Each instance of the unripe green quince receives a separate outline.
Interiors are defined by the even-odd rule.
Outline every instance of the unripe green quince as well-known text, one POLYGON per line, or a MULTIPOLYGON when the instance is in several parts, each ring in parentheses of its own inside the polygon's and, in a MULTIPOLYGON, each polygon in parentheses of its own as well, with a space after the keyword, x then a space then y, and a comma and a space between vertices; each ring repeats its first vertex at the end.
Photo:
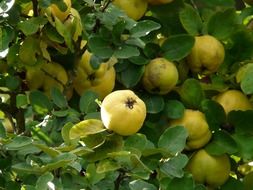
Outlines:
POLYGON ((215 37, 208 35, 202 35, 204 36, 199 36, 195 37, 195 43, 190 53, 187 58, 187 61, 192 72, 197 73, 209 74, 212 73, 216 72, 221 64, 223 63, 225 55, 225 51, 222 43, 215 38, 215 37))
POLYGON ((185 109, 183 117, 179 119, 171 120, 170 125, 178 126, 182 126, 186 128, 188 132, 188 136, 186 144, 186 149, 188 150, 192 150, 200 148, 204 146, 210 141, 212 134, 206 121, 205 115, 201 112, 197 110, 187 109, 185 109))
POLYGON ((223 107, 226 114, 230 113, 229 112, 234 110, 235 111, 240 110, 242 111, 251 110, 253 109, 253 105, 252 104, 247 97, 247 96, 240 91, 238 90, 231 89, 221 93, 214 97, 212 98, 217 102, 223 107))
POLYGON ((211 187, 216 188, 222 185, 226 182, 229 177, 231 166, 229 158, 226 154, 215 156, 208 154, 205 149, 201 149, 196 152, 193 155, 190 159, 186 167, 186 171, 187 169, 193 176, 194 180, 198 183, 204 184, 211 187))
POLYGON ((113 0, 112 3, 124 11, 128 16, 134 20, 139 20, 146 12, 148 7, 148 3, 147 0, 113 0))
POLYGON ((176 85, 178 80, 178 71, 176 67, 173 63, 169 61, 164 58, 156 58, 152 60, 146 65, 142 80, 143 87, 149 92, 153 94, 162 94, 160 95, 166 94, 172 90, 176 85))

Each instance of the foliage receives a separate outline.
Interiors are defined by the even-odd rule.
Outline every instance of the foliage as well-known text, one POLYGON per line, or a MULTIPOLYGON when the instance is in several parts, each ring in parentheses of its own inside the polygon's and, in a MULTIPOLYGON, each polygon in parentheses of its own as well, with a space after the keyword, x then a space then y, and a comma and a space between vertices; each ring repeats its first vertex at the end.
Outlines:
MULTIPOLYGON (((67 9, 62 0, 2 0, 0 4, 0 111, 0 189, 13 190, 17 189, 36 190, 57 189, 72 190, 87 189, 114 190, 157 189, 166 190, 182 189, 193 190, 206 189, 205 184, 197 184, 191 175, 185 168, 193 151, 185 150, 185 145, 189 134, 183 126, 168 127, 170 120, 182 118, 185 109, 198 109, 204 113, 213 135, 211 140, 204 148, 212 155, 228 154, 232 164, 229 180, 218 189, 243 189, 243 178, 253 170, 251 165, 253 158, 253 110, 233 111, 226 115, 221 105, 213 100, 214 96, 229 89, 239 89, 253 102, 253 85, 252 68, 253 48, 252 7, 240 1, 175 0, 171 3, 160 5, 149 5, 146 14, 138 21, 130 18, 109 0, 72 0, 72 7, 80 13, 80 22, 74 29, 48 13, 48 7, 54 3, 63 11, 67 9), (124 137, 106 130, 100 120, 100 104, 103 99, 92 90, 85 91, 80 97, 73 89, 72 85, 76 70, 76 66, 82 55, 87 50, 92 53, 91 66, 96 70, 105 62, 112 63, 116 71, 115 89, 131 89, 145 102, 147 109, 147 116, 143 126, 139 132, 133 135, 124 137), (218 71, 209 75, 202 75, 191 72, 186 59, 194 44, 194 36, 210 34, 222 42, 225 49, 225 59, 218 71), (179 73, 179 80, 176 87, 166 95, 149 94, 143 87, 141 81, 146 65, 155 57, 163 57, 175 63, 179 73), (68 82, 63 84, 58 77, 53 77, 55 86, 46 93, 40 88, 31 89, 26 78, 26 71, 52 62, 57 62, 65 69, 68 76, 68 82), (239 69, 248 64, 246 68, 237 75, 239 69), (5 120, 8 120, 11 128, 7 129, 5 120), (74 33, 79 30, 79 34, 74 33)), ((70 17, 72 23, 79 22, 78 17, 70 17)), ((41 74, 32 79, 39 83, 41 74)), ((50 75, 50 71, 44 71, 46 75, 50 75)))

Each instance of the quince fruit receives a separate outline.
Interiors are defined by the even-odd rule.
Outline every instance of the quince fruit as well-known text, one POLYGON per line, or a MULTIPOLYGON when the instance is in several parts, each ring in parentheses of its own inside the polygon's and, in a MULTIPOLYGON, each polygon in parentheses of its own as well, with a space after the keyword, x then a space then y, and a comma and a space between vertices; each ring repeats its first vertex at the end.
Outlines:
POLYGON ((89 90, 93 91, 98 94, 100 99, 102 99, 112 91, 115 85, 116 72, 115 71, 114 67, 110 65, 109 61, 105 63, 101 63, 98 69, 93 69, 90 63, 90 59, 92 55, 90 52, 86 51, 85 52, 82 56, 80 62, 77 64, 76 69, 76 75, 73 81, 73 86, 77 93, 81 96, 85 91, 89 90))
POLYGON ((142 80, 143 87, 149 92, 153 94, 162 94, 160 95, 166 94, 172 90, 176 85, 178 80, 178 71, 176 67, 173 63, 169 61, 164 58, 156 58, 152 60, 146 65, 142 80))
POLYGON ((139 20, 146 12, 148 7, 148 3, 147 0, 112 0, 113 4, 123 10, 128 16, 134 20, 139 20))
POLYGON ((247 110, 251 110, 253 109, 253 105, 252 104, 247 97, 247 96, 240 91, 238 90, 231 89, 221 93, 214 97, 213 98, 215 101, 222 105, 226 114, 227 114, 231 111, 236 110, 246 111, 247 110))
POLYGON ((118 90, 114 91, 105 97, 101 105, 101 118, 104 125, 107 129, 112 131, 120 135, 125 136, 132 135, 139 131, 143 124, 146 116, 146 108, 145 104, 133 91, 129 90, 118 90))
POLYGON ((226 182, 229 177, 231 166, 229 158, 226 154, 215 156, 209 154, 203 149, 201 149, 196 152, 193 155, 190 159, 186 167, 186 171, 187 170, 191 173, 192 173, 194 180, 198 183, 206 184, 207 186, 212 188, 216 188, 222 185, 226 182))
POLYGON ((192 150, 200 148, 204 146, 208 143, 211 138, 212 134, 206 121, 205 115, 201 112, 197 110, 185 109, 183 117, 179 119, 172 120, 170 123, 171 126, 174 125, 182 126, 186 128, 188 132, 188 136, 185 149, 190 150, 192 150))
POLYGON ((26 73, 26 78, 27 84, 30 90, 42 89, 49 98, 53 87, 59 88, 60 91, 63 92, 64 88, 68 81, 68 76, 65 69, 59 64, 57 63, 46 63, 41 65, 29 68, 26 73))
POLYGON ((187 57, 187 61, 192 72, 197 73, 209 74, 212 73, 216 72, 221 64, 223 63, 225 55, 225 51, 222 43, 215 38, 215 37, 208 35, 202 35, 204 36, 199 36, 195 37, 195 43, 190 53, 187 57))

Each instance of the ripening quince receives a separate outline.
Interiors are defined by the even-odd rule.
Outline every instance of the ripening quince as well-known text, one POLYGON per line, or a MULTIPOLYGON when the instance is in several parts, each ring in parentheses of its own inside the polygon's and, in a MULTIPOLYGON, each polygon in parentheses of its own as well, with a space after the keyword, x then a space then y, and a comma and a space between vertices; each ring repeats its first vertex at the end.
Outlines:
POLYGON ((64 11, 60 10, 58 6, 55 4, 51 4, 49 8, 49 12, 50 11, 52 16, 55 17, 57 17, 60 21, 64 21, 68 16, 71 10, 72 3, 71 0, 63 0, 63 1, 67 7, 68 8, 64 11))
POLYGON ((146 65, 142 80, 143 87, 149 92, 155 94, 162 94, 160 95, 166 94, 172 90, 176 85, 178 80, 178 71, 176 67, 173 63, 169 61, 164 58, 156 58, 152 60, 146 65))
POLYGON ((90 59, 92 55, 90 52, 86 51, 85 52, 82 56, 80 62, 77 64, 76 69, 76 75, 73 81, 73 86, 77 93, 81 96, 85 91, 89 90, 93 91, 98 94, 100 99, 102 99, 112 91, 114 87, 115 83, 116 73, 114 67, 109 64, 108 62, 104 63, 101 63, 101 64, 98 69, 93 69, 90 63, 90 59))
POLYGON ((187 61, 192 72, 197 73, 209 74, 212 73, 216 72, 221 64, 223 63, 225 55, 225 51, 222 43, 215 38, 215 37, 208 35, 202 35, 204 36, 199 36, 195 37, 195 43, 190 53, 187 58, 187 61))
POLYGON ((182 118, 173 120, 170 122, 170 126, 174 125, 181 126, 185 127, 186 128, 188 132, 188 136, 185 149, 186 148, 187 150, 191 150, 200 148, 204 146, 208 143, 211 138, 212 134, 206 121, 205 115, 201 112, 197 110, 185 109, 184 114, 182 118))
POLYGON ((171 2, 174 0, 148 0, 148 3, 152 5, 157 5, 166 4, 171 2))
POLYGON ((215 188, 216 188, 222 185, 226 182, 229 177, 231 166, 229 158, 226 154, 215 156, 209 154, 203 149, 201 149, 196 152, 193 155, 190 159, 186 167, 186 171, 187 169, 193 176, 194 180, 198 183, 204 184, 210 187, 215 188))
POLYGON ((59 64, 57 63, 46 63, 41 65, 29 68, 26 73, 26 78, 27 84, 30 90, 42 89, 49 98, 52 91, 50 90, 54 87, 58 88, 62 93, 64 89, 64 85, 66 85, 68 81, 68 76, 65 69, 59 64))
POLYGON ((81 36, 82 32, 82 24, 79 12, 76 9, 72 8, 71 7, 70 13, 68 17, 64 22, 64 24, 66 27, 70 32, 73 40, 76 41, 77 41, 78 37, 81 36))
POLYGON ((253 109, 253 105, 252 104, 247 97, 247 96, 240 91, 238 90, 228 90, 226 91, 221 93, 214 97, 213 98, 215 101, 222 105, 226 114, 227 114, 231 111, 236 110, 246 111, 247 110, 251 110, 253 109))
POLYGON ((107 129, 124 136, 132 135, 139 131, 143 124, 146 117, 146 108, 145 104, 133 91, 129 90, 118 90, 114 91, 105 97, 101 105, 101 118, 104 125, 107 129))
POLYGON ((139 20, 146 12, 148 7, 148 3, 147 0, 113 0, 112 3, 124 11, 128 16, 134 20, 139 20))

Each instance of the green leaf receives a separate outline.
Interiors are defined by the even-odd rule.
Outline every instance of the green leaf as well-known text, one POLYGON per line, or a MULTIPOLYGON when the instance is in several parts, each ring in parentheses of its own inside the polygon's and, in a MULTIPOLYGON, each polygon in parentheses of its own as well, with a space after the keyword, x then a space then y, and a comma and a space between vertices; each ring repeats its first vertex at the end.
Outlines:
POLYGON ((36 189, 44 190, 48 190, 48 182, 52 181, 54 178, 54 177, 51 173, 47 172, 45 174, 41 175, 38 179, 36 183, 36 189))
POLYGON ((233 139, 234 139, 238 146, 238 153, 235 155, 237 155, 243 159, 246 160, 251 161, 253 158, 253 148, 252 144, 253 140, 253 136, 250 134, 240 134, 234 133, 236 134, 232 135, 233 139))
POLYGON ((55 27, 54 27, 50 24, 46 25, 43 28, 43 33, 52 41, 60 44, 63 43, 64 43, 64 39, 57 31, 55 27))
POLYGON ((46 114, 51 111, 53 107, 52 104, 46 95, 39 91, 35 90, 30 93, 29 98, 31 104, 35 112, 37 112, 37 113, 42 115, 46 114))
POLYGON ((7 137, 6 136, 6 130, 3 124, 2 125, 2 120, 0 120, 0 139, 3 138, 7 137))
POLYGON ((68 29, 66 25, 64 25, 56 16, 55 18, 55 27, 58 33, 63 37, 66 44, 70 51, 72 52, 74 51, 74 47, 73 46, 71 33, 69 29, 68 29))
MULTIPOLYGON (((241 190, 244 185, 242 181, 240 180, 238 180, 230 176, 228 180, 227 179, 226 183, 221 186, 221 189, 224 190, 232 190, 230 189, 237 190, 241 190)), ((245 188, 247 189, 243 189, 245 190, 249 190, 252 189, 253 186, 251 186, 250 189, 245 188)), ((252 178, 250 181, 252 182, 252 178)), ((245 180, 245 177, 244 178, 245 180)))
POLYGON ((185 6, 180 12, 179 17, 180 15, 180 20, 183 26, 188 33, 193 36, 197 36, 197 35, 201 34, 202 29, 203 25, 201 18, 198 12, 198 11, 188 4, 185 4, 185 6))
POLYGON ((207 33, 215 37, 220 40, 223 40, 227 38, 233 33, 236 31, 238 22, 236 13, 234 9, 232 8, 230 8, 226 10, 221 12, 216 12, 210 19, 207 24, 207 33))
POLYGON ((188 55, 190 53, 195 41, 194 37, 190 35, 184 34, 177 34, 179 35, 174 35, 169 37, 162 45, 161 48, 163 52, 163 56, 167 59, 173 61, 178 61, 182 59, 188 55))
POLYGON ((66 108, 68 104, 68 103, 65 96, 62 93, 59 89, 60 88, 53 87, 51 90, 51 96, 54 104, 58 106, 60 108, 66 108))
POLYGON ((132 46, 128 45, 122 45, 118 47, 115 50, 113 55, 117 58, 122 59, 127 59, 134 56, 138 56, 140 53, 137 47, 132 46))
MULTIPOLYGON (((99 141, 103 141, 93 149, 94 151, 95 152, 89 154, 84 158, 91 162, 93 162, 105 159, 106 158, 108 158, 108 154, 113 152, 117 152, 121 150, 122 150, 123 144, 123 137, 119 135, 113 134, 109 136, 107 136, 105 140, 101 138, 102 135, 100 136, 98 140, 95 141, 101 140, 99 141)), ((90 140, 90 141, 94 141, 94 137, 93 136, 90 140)), ((85 142, 87 142, 86 140, 85 142)))
POLYGON ((40 49, 39 40, 36 38, 32 36, 27 36, 29 37, 26 37, 21 46, 19 50, 19 57, 22 62, 26 65, 30 65, 28 66, 35 65, 37 63, 38 59, 38 55, 42 54, 41 53, 40 49))
POLYGON ((80 122, 76 124, 70 129, 69 133, 70 139, 82 138, 92 134, 95 134, 100 133, 106 130, 106 128, 104 128, 102 121, 95 119, 88 119, 90 120, 85 120, 80 122))
POLYGON ((142 190, 140 189, 145 190, 157 190, 157 187, 154 185, 143 180, 137 179, 138 180, 131 181, 129 184, 129 186, 130 190, 138 190, 136 189, 142 190))
POLYGON ((183 102, 189 107, 194 108, 199 108, 201 104, 201 102, 204 98, 204 92, 200 84, 196 79, 188 78, 183 84, 180 90, 179 89, 179 93, 183 102))
POLYGON ((67 145, 70 144, 71 140, 69 134, 70 131, 74 124, 69 122, 65 124, 61 130, 61 134, 63 139, 66 145, 67 143, 67 145))
POLYGON ((188 136, 187 130, 184 127, 180 126, 176 126, 174 127, 170 127, 164 131, 164 132, 160 137, 158 141, 158 146, 159 148, 163 148, 170 152, 171 154, 175 154, 182 151, 185 148, 186 140, 188 136))
POLYGON ((183 169, 186 165, 188 161, 188 157, 187 156, 183 154, 180 154, 167 160, 166 161, 161 163, 160 168, 163 173, 169 176, 180 178, 184 176, 184 172, 183 169))
POLYGON ((150 60, 142 56, 132 56, 134 57, 130 57, 129 60, 130 62, 135 64, 138 65, 145 65, 149 63, 150 61, 150 60))
POLYGON ((253 120, 253 110, 248 110, 246 111, 233 111, 229 112, 228 116, 227 120, 228 119, 229 124, 230 124, 235 127, 235 129, 236 133, 243 134, 253 134, 253 124, 252 126, 253 120))
POLYGON ((19 150, 26 146, 30 144, 32 144, 32 138, 24 136, 18 136, 14 138, 13 138, 11 142, 5 145, 5 148, 8 150, 19 150))
POLYGON ((205 148, 209 154, 214 155, 221 155, 225 153, 232 154, 236 153, 238 150, 238 148, 237 144, 233 138, 227 132, 223 131, 217 131, 212 135, 212 139, 211 140, 207 145, 205 148))
POLYGON ((130 31, 130 35, 133 37, 137 38, 142 37, 148 35, 151 31, 158 30, 161 26, 160 24, 151 20, 145 20, 137 22, 134 26, 130 31))
POLYGON ((31 35, 35 33, 39 30, 41 26, 43 26, 47 23, 47 19, 45 17, 39 16, 37 17, 33 17, 22 22, 19 22, 17 26, 26 36, 31 35))
POLYGON ((129 64, 127 68, 121 72, 120 71, 119 77, 120 82, 127 88, 130 88, 136 86, 139 82, 140 81, 145 70, 145 68, 144 66, 140 66, 132 64, 129 64))
POLYGON ((112 57, 112 56, 114 52, 110 44, 110 42, 106 41, 106 40, 99 36, 92 36, 94 37, 90 37, 88 41, 88 45, 90 49, 91 52, 98 56, 102 58, 108 58, 112 57))
POLYGON ((192 175, 185 175, 184 177, 180 178, 173 178, 168 186, 166 190, 194 190, 194 181, 192 177, 190 176, 192 175))
POLYGON ((253 73, 253 66, 249 67, 248 67, 243 76, 240 84, 242 91, 247 95, 253 94, 253 77, 252 79, 253 73))
POLYGON ((121 168, 120 164, 115 161, 108 159, 107 159, 100 161, 97 165, 97 167, 96 172, 99 173, 105 173, 111 171, 115 171, 120 168, 121 168))
POLYGON ((43 173, 43 172, 40 167, 36 166, 32 166, 26 163, 16 163, 18 164, 13 164, 12 167, 12 169, 16 171, 25 173, 25 174, 29 173, 30 174, 39 174, 39 175, 43 173))
POLYGON ((90 165, 89 163, 86 169, 86 174, 88 181, 91 185, 93 185, 97 183, 105 177, 105 174, 103 173, 98 173, 97 170, 96 165, 94 163, 90 163, 90 165))
POLYGON ((34 143, 32 144, 42 151, 48 155, 53 158, 59 155, 60 153, 59 151, 55 149, 44 144, 34 143))
POLYGON ((156 95, 147 94, 143 94, 142 93, 141 98, 145 103, 147 109, 147 113, 155 114, 161 112, 164 108, 165 104, 164 99, 162 96, 156 95))
POLYGON ((98 108, 98 104, 96 103, 96 99, 98 99, 98 95, 95 92, 91 91, 85 91, 83 95, 81 96, 79 104, 79 107, 82 113, 86 113, 87 114, 92 112, 96 112, 98 108))
POLYGON ((196 184, 194 190, 206 190, 206 187, 202 184, 196 184))
POLYGON ((51 160, 48 164, 45 165, 40 169, 44 172, 51 171, 55 170, 59 168, 63 168, 67 166, 69 165, 67 164, 69 164, 75 160, 76 160, 77 156, 71 153, 63 153, 59 155, 51 160))
POLYGON ((3 26, 5 27, 0 27, 0 37, 1 35, 0 42, 0 52, 5 50, 9 47, 9 43, 13 40, 14 36, 14 30, 9 26, 3 26))
POLYGON ((27 95, 23 94, 18 94, 16 97, 16 104, 17 108, 22 108, 22 107, 27 105, 28 103, 28 99, 27 95))
POLYGON ((75 148, 75 149, 70 151, 70 153, 74 154, 78 156, 84 156, 90 153, 95 152, 93 150, 87 147, 77 147, 79 148, 75 148))
POLYGON ((90 63, 91 67, 95 70, 99 69, 99 68, 102 63, 102 59, 101 59, 97 56, 93 54, 92 54, 90 59, 90 63))
POLYGON ((206 119, 210 129, 216 131, 218 131, 219 130, 221 125, 225 123, 226 119, 226 115, 224 110, 222 106, 218 103, 214 101, 207 99, 201 102, 201 109, 205 114, 206 119))
POLYGON ((133 135, 132 135, 127 138, 124 143, 124 146, 127 148, 134 148, 141 151, 145 149, 148 143, 148 141, 145 135, 138 133, 133 135))
POLYGON ((19 87, 20 83, 19 79, 17 77, 9 75, 10 76, 8 76, 5 78, 6 82, 6 87, 10 89, 11 90, 15 90, 19 87))
POLYGON ((182 117, 184 113, 185 108, 183 104, 181 104, 183 103, 177 100, 168 100, 165 105, 165 112, 168 118, 173 119, 178 119, 182 117))

